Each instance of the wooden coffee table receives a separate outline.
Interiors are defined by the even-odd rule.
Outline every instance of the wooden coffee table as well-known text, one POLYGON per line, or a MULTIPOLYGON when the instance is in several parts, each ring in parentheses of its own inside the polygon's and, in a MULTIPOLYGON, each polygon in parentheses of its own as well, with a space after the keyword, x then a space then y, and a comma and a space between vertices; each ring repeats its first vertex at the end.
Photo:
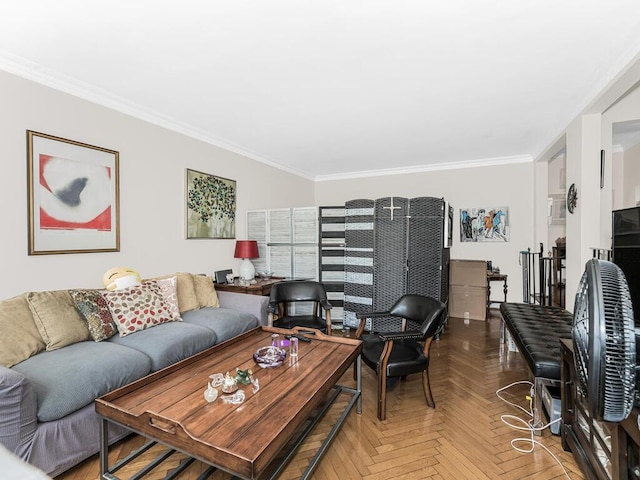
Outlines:
MULTIPOLYGON (((271 327, 260 327, 116 390, 96 400, 96 411, 101 417, 101 480, 118 480, 114 473, 135 454, 110 468, 108 464, 108 423, 114 423, 201 461, 222 470, 245 479, 274 478, 280 473, 297 448, 336 399, 346 393, 349 399, 336 423, 301 478, 308 478, 355 404, 361 413, 360 340, 327 336, 318 332, 304 335, 313 339, 308 343, 299 341, 299 360, 292 365, 287 359, 281 367, 263 370, 252 360, 252 354, 261 346, 270 345, 272 332, 279 333, 281 338, 290 331, 271 327), (250 386, 241 385, 247 399, 240 405, 224 404, 220 397, 214 403, 207 403, 203 396, 210 374, 234 372, 236 368, 251 368, 261 387, 254 395, 250 386), (338 380, 356 362, 356 388, 337 385, 338 380)), ((149 448, 146 444, 139 453, 149 448)))

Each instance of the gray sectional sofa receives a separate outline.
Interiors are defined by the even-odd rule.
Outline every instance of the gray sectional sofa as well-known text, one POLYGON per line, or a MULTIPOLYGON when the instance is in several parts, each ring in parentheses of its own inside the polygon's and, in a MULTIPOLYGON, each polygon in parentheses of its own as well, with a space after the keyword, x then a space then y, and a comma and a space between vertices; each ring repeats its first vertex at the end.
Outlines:
MULTIPOLYGON (((122 337, 117 334, 104 341, 83 340, 49 351, 40 351, 10 368, 0 365, 0 443, 20 457, 52 476, 59 474, 99 451, 99 419, 94 410, 95 398, 262 324, 266 324, 268 298, 227 292, 218 292, 219 307, 195 308, 181 313, 182 321, 163 323, 122 337)), ((125 430, 111 426, 110 431, 110 443, 128 434, 125 430)))

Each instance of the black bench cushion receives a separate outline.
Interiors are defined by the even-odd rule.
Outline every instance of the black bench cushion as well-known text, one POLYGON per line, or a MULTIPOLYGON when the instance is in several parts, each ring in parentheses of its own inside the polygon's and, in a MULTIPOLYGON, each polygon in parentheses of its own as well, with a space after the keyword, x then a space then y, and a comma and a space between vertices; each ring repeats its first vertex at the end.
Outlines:
POLYGON ((559 338, 571 338, 572 321, 573 317, 571 313, 559 307, 519 303, 502 303, 500 309, 503 320, 534 376, 552 379, 560 381, 560 371, 561 355, 559 338))

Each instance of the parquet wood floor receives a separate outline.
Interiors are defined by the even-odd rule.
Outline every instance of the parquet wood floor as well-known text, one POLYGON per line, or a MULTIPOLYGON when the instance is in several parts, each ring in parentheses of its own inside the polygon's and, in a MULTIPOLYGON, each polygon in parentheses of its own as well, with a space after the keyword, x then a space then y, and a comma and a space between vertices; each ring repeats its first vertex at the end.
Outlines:
MULTIPOLYGON (((451 479, 479 480, 566 479, 564 472, 551 455, 537 445, 531 454, 520 453, 511 448, 510 440, 529 435, 509 428, 501 420, 502 414, 525 416, 496 397, 496 390, 513 382, 527 379, 526 369, 519 353, 507 352, 499 343, 499 315, 493 310, 488 322, 472 321, 466 324, 462 319, 450 318, 445 334, 433 345, 430 371, 436 409, 427 408, 422 391, 420 375, 414 375, 397 385, 388 395, 388 418, 381 423, 376 416, 376 380, 373 372, 363 366, 363 415, 352 412, 313 475, 314 480, 362 479, 371 480, 404 479, 438 480, 451 479)), ((331 410, 302 446, 281 476, 282 480, 298 479, 329 429, 335 415, 331 410)), ((585 479, 569 453, 562 450, 560 438, 547 431, 538 439, 560 459, 572 480, 585 479)), ((99 475, 99 460, 96 455, 60 476, 56 480, 96 480, 99 475)), ((131 436, 111 447, 111 463, 125 456, 145 442, 140 436, 131 436)), ((121 479, 128 479, 146 462, 156 457, 161 450, 157 445, 140 459, 117 473, 121 479)), ((161 479, 185 458, 177 453, 145 477, 150 480, 161 479)), ((513 402, 526 407, 528 387, 523 385, 511 388, 506 395, 513 402)), ((196 460, 179 478, 183 480, 195 480, 206 467, 196 460)), ((211 478, 217 480, 227 479, 231 476, 217 471, 211 478)), ((346 384, 352 380, 350 372, 343 379, 346 384)))

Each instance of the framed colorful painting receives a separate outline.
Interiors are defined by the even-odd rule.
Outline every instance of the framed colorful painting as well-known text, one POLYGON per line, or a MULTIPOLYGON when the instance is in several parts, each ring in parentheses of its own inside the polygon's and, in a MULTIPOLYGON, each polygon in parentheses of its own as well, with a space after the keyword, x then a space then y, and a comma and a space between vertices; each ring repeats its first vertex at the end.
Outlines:
POLYGON ((509 242, 510 233, 509 216, 509 211, 508 207, 479 207, 475 208, 460 209, 460 242, 509 242))
POLYGON ((187 239, 235 239, 236 187, 236 181, 193 170, 186 169, 186 208, 187 239))
POLYGON ((27 137, 29 234, 29 255, 101 252, 119 252, 119 183, 118 174, 119 152, 28 130, 27 137))

